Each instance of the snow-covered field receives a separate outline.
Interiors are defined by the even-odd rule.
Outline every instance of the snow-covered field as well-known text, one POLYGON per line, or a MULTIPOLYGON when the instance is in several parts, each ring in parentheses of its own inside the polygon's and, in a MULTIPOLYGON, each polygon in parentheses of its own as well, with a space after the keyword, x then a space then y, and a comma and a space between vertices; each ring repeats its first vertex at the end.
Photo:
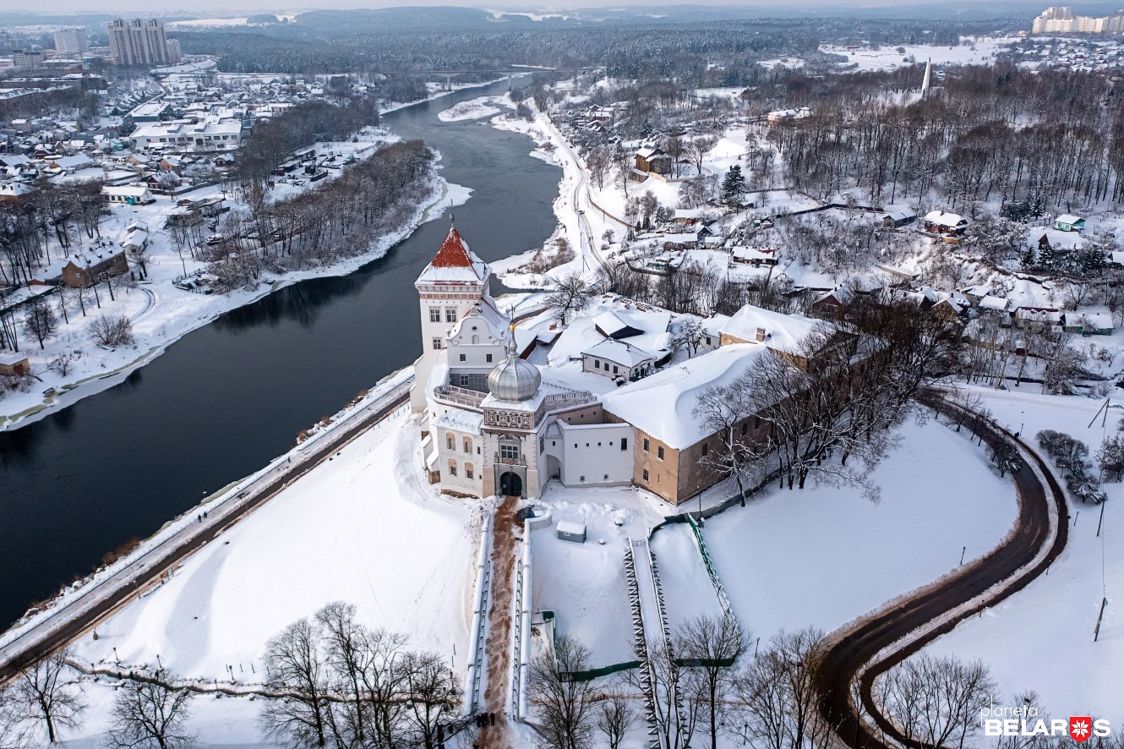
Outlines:
MULTIPOLYGON (((1104 484, 1108 494, 1101 537, 1096 537, 1100 507, 1070 501, 1070 526, 1067 547, 1047 573, 998 606, 961 625, 925 651, 984 661, 998 683, 1004 706, 1022 702, 1014 696, 1033 689, 1039 695, 1034 705, 1040 713, 1062 718, 1074 713, 1111 719, 1115 732, 1124 721, 1124 689, 1120 689, 1120 676, 1124 671, 1124 539, 1124 485, 1104 484), (1093 632, 1103 597, 1109 598, 1098 641, 1093 643, 1093 632)), ((1028 443, 1034 444, 1034 434, 1043 429, 1061 430, 1086 443, 1093 453, 1104 437, 1117 434, 1120 422, 1119 404, 1110 409, 1105 427, 1096 415, 1104 400, 1037 394, 1037 386, 1030 386, 1032 392, 977 390, 996 419, 1015 431, 1021 428, 1028 443)))
MULTIPOLYGON (((966 563, 985 554, 1001 541, 1013 524, 1017 510, 1013 485, 991 469, 984 450, 943 424, 929 420, 908 422, 900 429, 901 444, 875 469, 872 479, 881 489, 880 499, 874 503, 855 488, 824 486, 792 491, 772 488, 752 500, 747 508, 733 508, 708 520, 702 532, 736 616, 753 638, 765 642, 781 630, 791 631, 813 626, 828 632, 910 591, 940 578, 957 567, 964 547, 966 563)), ((682 621, 714 609, 715 597, 686 525, 677 524, 658 529, 652 540, 664 582, 671 621, 682 621)))
MULTIPOLYGON (((406 634, 413 648, 432 650, 448 658, 462 672, 472 609, 473 569, 480 517, 474 505, 438 496, 420 474, 420 447, 414 421, 402 410, 343 449, 333 460, 304 477, 189 559, 165 583, 97 627, 98 640, 86 636, 74 646, 78 658, 113 666, 116 654, 124 664, 155 668, 158 656, 164 667, 187 678, 230 680, 229 665, 240 684, 260 682, 265 641, 296 619, 310 616, 323 604, 340 599, 357 605, 359 619, 368 626, 406 634)), ((255 702, 241 699, 204 697, 197 700, 193 725, 204 745, 256 741, 255 702)), ((81 729, 88 739, 104 730, 104 716, 94 710, 81 729)))
POLYGON ((961 44, 954 46, 945 46, 921 44, 883 46, 877 49, 844 47, 836 45, 820 45, 820 52, 846 56, 848 65, 855 65, 858 71, 889 70, 931 60, 935 66, 948 65, 992 64, 999 52, 1017 39, 1013 37, 961 37, 961 44))

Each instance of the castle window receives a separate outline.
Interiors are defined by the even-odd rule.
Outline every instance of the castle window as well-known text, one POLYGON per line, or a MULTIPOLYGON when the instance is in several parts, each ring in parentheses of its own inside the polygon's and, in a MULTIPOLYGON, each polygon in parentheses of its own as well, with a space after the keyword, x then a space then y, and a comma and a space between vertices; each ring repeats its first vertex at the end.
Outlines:
POLYGON ((649 472, 647 469, 643 469, 642 474, 642 478, 645 482, 649 481, 649 472))
POLYGON ((457 312, 456 308, 445 308, 445 321, 448 323, 455 323, 457 319, 457 312))
POLYGON ((449 475, 454 477, 457 476, 457 463, 453 460, 449 460, 448 471, 449 475))
POLYGON ((435 350, 440 350, 442 347, 442 339, 439 337, 434 337, 432 340, 432 348, 435 350))
POLYGON ((709 446, 707 443, 703 443, 701 450, 702 457, 703 456, 707 456, 709 451, 709 446))
POLYGON ((493 361, 493 354, 489 353, 487 354, 486 355, 486 362, 488 363, 492 363, 493 361))
POLYGON ((463 451, 466 453, 472 453, 472 440, 466 436, 463 441, 463 451))
POLYGON ((649 439, 644 437, 643 442, 643 450, 646 452, 650 451, 650 446, 649 439))
POLYGON ((470 480, 474 478, 474 469, 473 464, 469 463, 465 463, 465 475, 466 479, 470 479, 470 480))
POLYGON ((519 457, 519 448, 518 444, 512 443, 500 443, 500 458, 506 460, 517 460, 519 457))
POLYGON ((436 307, 430 307, 429 312, 429 319, 431 323, 435 323, 440 322, 440 308, 436 307))
POLYGON ((627 450, 628 442, 627 438, 623 437, 621 438, 620 447, 621 451, 625 451, 627 450))
POLYGON ((460 354, 459 355, 459 361, 464 362, 466 361, 466 354, 462 353, 460 354))
POLYGON ((658 459, 663 460, 664 458, 664 450, 663 446, 659 446, 657 449, 657 455, 658 459))
POLYGON ((447 449, 451 450, 455 450, 455 438, 453 433, 447 433, 446 444, 447 442, 447 449))

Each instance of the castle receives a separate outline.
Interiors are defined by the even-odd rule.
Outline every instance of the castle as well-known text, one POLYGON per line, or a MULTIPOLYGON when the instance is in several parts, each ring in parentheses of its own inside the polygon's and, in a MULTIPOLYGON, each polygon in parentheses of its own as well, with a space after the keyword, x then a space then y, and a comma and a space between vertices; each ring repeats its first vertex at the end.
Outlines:
MULTIPOLYGON (((816 322, 748 306, 732 317, 716 316, 704 321, 705 335, 691 358, 671 343, 677 315, 608 295, 562 327, 549 309, 529 314, 518 324, 499 308, 489 292, 490 271, 453 227, 415 283, 419 298, 423 353, 416 363, 411 406, 422 417, 423 451, 430 479, 451 495, 482 497, 495 495, 540 496, 551 478, 566 486, 638 485, 675 504, 690 498, 722 478, 705 457, 723 443, 694 411, 699 397, 706 389, 733 381, 766 352, 793 350, 816 322)), ((744 440, 767 439, 769 426, 755 415, 737 426, 744 440)))

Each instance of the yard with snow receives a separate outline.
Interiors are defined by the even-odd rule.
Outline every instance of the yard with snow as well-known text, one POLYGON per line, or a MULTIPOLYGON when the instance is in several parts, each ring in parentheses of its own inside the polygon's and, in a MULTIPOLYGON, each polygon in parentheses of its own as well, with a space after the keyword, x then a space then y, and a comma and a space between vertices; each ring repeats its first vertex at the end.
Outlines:
MULTIPOLYGON (((708 520, 701 531, 736 617, 753 638, 766 642, 778 632, 813 627, 829 632, 895 598, 934 581, 958 567, 965 546, 965 563, 984 555, 1001 541, 1013 524, 1017 510, 1013 485, 991 469, 985 451, 968 438, 930 417, 922 423, 910 420, 900 428, 901 444, 875 469, 872 478, 881 491, 878 501, 871 501, 854 487, 815 486, 802 491, 771 488, 753 498, 746 509, 735 507, 708 520)), ((685 523, 661 527, 651 539, 663 581, 669 617, 673 625, 702 614, 717 614, 717 599, 685 523)))
MULTIPOLYGON (((437 496, 419 472, 420 449, 415 423, 402 410, 343 449, 335 458, 301 479, 189 559, 166 582, 97 627, 97 641, 88 635, 74 645, 76 658, 105 666, 120 664, 150 669, 159 664, 187 679, 230 681, 230 665, 238 684, 261 683, 264 643, 289 623, 312 614, 325 603, 340 600, 355 604, 362 624, 408 635, 410 647, 438 652, 463 674, 472 608, 473 575, 480 517, 473 505, 437 496)), ((200 697, 196 703, 197 718, 192 724, 204 745, 256 741, 255 702, 243 699, 200 697)), ((92 737, 104 730, 108 716, 96 709, 82 727, 83 736, 92 737)), ((102 699, 100 688, 94 688, 93 699, 102 699)))

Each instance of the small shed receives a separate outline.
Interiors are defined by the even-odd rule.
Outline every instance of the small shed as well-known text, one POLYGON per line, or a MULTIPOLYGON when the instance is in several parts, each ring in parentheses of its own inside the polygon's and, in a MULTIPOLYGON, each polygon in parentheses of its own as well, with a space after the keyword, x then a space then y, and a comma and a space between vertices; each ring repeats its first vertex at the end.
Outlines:
POLYGON ((17 352, 0 352, 0 375, 21 376, 30 372, 30 364, 27 356, 17 352))
POLYGON ((1084 230, 1086 223, 1084 218, 1070 214, 1064 214, 1056 218, 1054 224, 1054 228, 1059 231, 1068 232, 1079 232, 1084 230))
POLYGON ((586 539, 586 527, 584 524, 570 521, 559 521, 556 527, 556 534, 558 539, 578 543, 584 543, 586 539))
POLYGON ((882 225, 891 228, 896 228, 908 225, 917 219, 916 213, 912 211, 899 210, 892 211, 882 214, 881 219, 882 225))

